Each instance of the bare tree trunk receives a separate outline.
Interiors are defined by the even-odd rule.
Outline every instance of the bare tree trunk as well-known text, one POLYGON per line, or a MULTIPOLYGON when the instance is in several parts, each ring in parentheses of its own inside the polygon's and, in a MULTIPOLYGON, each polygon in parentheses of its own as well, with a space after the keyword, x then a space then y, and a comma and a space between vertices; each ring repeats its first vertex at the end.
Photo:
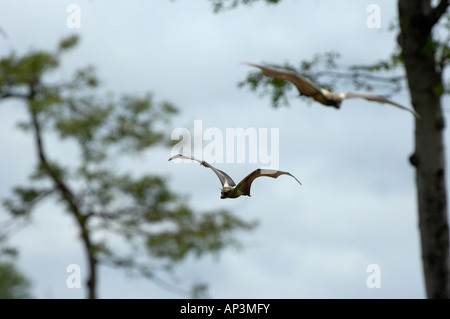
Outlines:
POLYGON ((402 55, 406 71, 411 99, 413 107, 422 117, 415 122, 415 152, 409 159, 416 169, 416 176, 419 222, 421 241, 422 259, 427 298, 450 298, 449 271, 449 236, 447 214, 447 205, 445 175, 445 159, 443 139, 444 122, 440 99, 443 86, 442 75, 436 62, 435 49, 433 45, 431 30, 448 6, 448 0, 443 0, 437 7, 433 9, 429 0, 398 0, 398 6, 401 31, 399 41, 402 48, 402 55))

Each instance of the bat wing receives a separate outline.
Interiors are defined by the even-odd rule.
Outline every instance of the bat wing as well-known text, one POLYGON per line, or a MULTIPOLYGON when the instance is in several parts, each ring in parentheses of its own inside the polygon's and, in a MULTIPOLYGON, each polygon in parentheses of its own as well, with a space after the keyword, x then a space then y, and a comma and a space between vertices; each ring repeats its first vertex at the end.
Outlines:
POLYGON ((267 169, 257 169, 251 173, 242 180, 236 187, 236 191, 237 191, 243 194, 241 195, 246 195, 250 196, 250 191, 251 185, 254 180, 259 177, 264 176, 275 178, 279 177, 281 175, 288 175, 292 177, 301 185, 301 183, 296 177, 291 174, 287 172, 277 170, 267 169))
POLYGON ((235 182, 224 172, 215 168, 208 163, 204 161, 202 161, 191 156, 186 156, 179 154, 173 156, 168 160, 170 161, 174 159, 180 158, 185 159, 190 159, 198 162, 203 166, 212 169, 214 172, 218 177, 222 185, 222 187, 227 186, 235 186, 235 182))
POLYGON ((418 114, 413 110, 390 100, 382 95, 378 95, 364 92, 343 92, 338 94, 342 99, 353 98, 363 98, 370 101, 373 101, 381 103, 385 103, 390 104, 404 110, 411 112, 416 118, 420 119, 420 115, 418 114))
POLYGON ((288 70, 265 66, 260 65, 251 63, 245 63, 247 64, 261 69, 264 75, 271 77, 288 81, 295 85, 299 93, 306 96, 313 97, 317 101, 324 104, 329 103, 328 98, 323 94, 327 91, 318 86, 307 78, 295 72, 288 70))

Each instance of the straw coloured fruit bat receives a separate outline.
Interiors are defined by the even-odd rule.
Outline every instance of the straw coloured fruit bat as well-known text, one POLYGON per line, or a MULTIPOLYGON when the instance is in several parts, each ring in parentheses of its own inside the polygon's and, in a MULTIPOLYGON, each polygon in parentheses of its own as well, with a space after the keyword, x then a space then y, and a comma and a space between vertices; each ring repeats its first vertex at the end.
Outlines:
POLYGON ((421 118, 415 111, 390 100, 383 96, 364 92, 346 92, 332 93, 325 89, 318 86, 307 78, 293 71, 260 65, 251 63, 245 63, 247 64, 261 69, 264 75, 275 78, 288 81, 295 85, 300 95, 311 97, 318 102, 324 105, 339 108, 344 99, 353 98, 362 98, 371 101, 390 104, 404 110, 411 112, 416 118, 421 118))
POLYGON ((212 169, 219 179, 222 185, 221 195, 221 199, 228 198, 236 198, 242 195, 250 196, 250 191, 251 185, 254 180, 259 177, 264 176, 275 178, 279 177, 281 175, 288 175, 292 177, 301 185, 300 181, 298 181, 296 177, 287 172, 269 169, 257 169, 244 178, 240 183, 236 185, 234 181, 224 172, 215 168, 206 162, 202 161, 190 156, 184 156, 179 154, 169 158, 169 161, 179 158, 186 159, 190 159, 198 162, 205 167, 212 169))

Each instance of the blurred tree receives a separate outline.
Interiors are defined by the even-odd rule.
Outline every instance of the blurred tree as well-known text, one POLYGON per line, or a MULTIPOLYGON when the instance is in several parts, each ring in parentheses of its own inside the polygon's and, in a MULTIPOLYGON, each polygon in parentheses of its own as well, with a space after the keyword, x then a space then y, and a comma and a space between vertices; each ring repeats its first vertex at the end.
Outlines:
POLYGON ((0 262, 0 299, 19 299, 32 298, 29 292, 30 282, 24 275, 20 273, 12 262, 0 262))
MULTIPOLYGON (((387 86, 394 92, 404 88, 405 81, 409 91, 412 105, 421 118, 415 121, 415 150, 409 160, 416 170, 416 182, 423 268, 427 298, 450 298, 449 259, 449 238, 445 173, 445 159, 443 139, 444 120, 441 102, 442 95, 449 93, 449 88, 442 77, 450 57, 450 16, 448 12, 449 0, 434 1, 430 0, 398 0, 398 48, 389 58, 371 65, 361 66, 352 66, 343 70, 336 63, 337 53, 332 52, 315 56, 312 60, 301 62, 298 68, 288 64, 280 66, 296 71, 308 76, 315 82, 329 88, 338 80, 348 79, 358 88, 371 89, 375 86, 387 86), (400 76, 392 76, 392 71, 401 72, 400 76)), ((264 77, 261 72, 252 72, 239 86, 248 86, 253 90, 269 91, 273 106, 277 107, 281 102, 288 104, 287 91, 294 87, 281 80, 264 77)), ((248 5, 260 0, 211 0, 215 12, 243 5, 248 5)), ((268 4, 276 4, 282 0, 263 0, 268 4)))
MULTIPOLYGON (((58 67, 63 54, 76 46, 79 37, 73 36, 62 40, 55 52, 35 51, 19 56, 13 53, 0 60, 0 102, 9 99, 22 100, 29 117, 18 126, 33 136, 37 159, 37 164, 29 179, 29 185, 15 187, 11 197, 4 199, 3 204, 13 217, 28 216, 44 199, 52 199, 74 218, 88 263, 87 285, 89 298, 97 298, 97 275, 99 263, 123 267, 130 271, 135 271, 159 283, 158 270, 168 270, 190 254, 201 256, 207 253, 217 253, 228 246, 239 244, 234 237, 235 231, 251 229, 255 224, 241 220, 226 211, 198 213, 188 206, 185 199, 169 190, 164 176, 152 174, 135 176, 120 169, 117 164, 118 159, 143 152, 158 145, 170 145, 170 132, 165 131, 170 117, 177 113, 177 109, 168 102, 156 103, 150 94, 139 97, 127 95, 117 98, 112 97, 100 98, 95 94, 99 82, 92 67, 80 69, 68 80, 51 81, 53 73, 58 67), (56 135, 60 141, 76 147, 74 154, 67 154, 65 163, 52 157, 46 144, 45 136, 56 135), (150 262, 145 257, 152 257, 150 262)), ((205 288, 201 285, 191 290, 197 295, 205 288)))
POLYGON ((18 253, 16 249, 8 245, 8 239, 15 233, 24 227, 26 220, 16 220, 16 218, 11 218, 0 221, 0 299, 17 299, 32 298, 32 297, 29 291, 31 285, 29 279, 17 269, 14 260, 18 253))

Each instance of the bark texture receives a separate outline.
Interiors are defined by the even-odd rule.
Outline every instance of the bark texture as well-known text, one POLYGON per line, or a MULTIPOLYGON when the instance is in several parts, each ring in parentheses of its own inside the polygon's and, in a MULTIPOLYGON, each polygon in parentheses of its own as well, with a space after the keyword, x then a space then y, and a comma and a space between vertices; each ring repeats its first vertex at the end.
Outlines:
POLYGON ((400 27, 399 43, 402 49, 402 55, 406 71, 412 105, 421 118, 415 121, 415 151, 410 160, 415 167, 416 173, 419 225, 421 241, 422 260, 427 298, 449 298, 450 294, 449 283, 449 239, 445 174, 445 160, 443 132, 445 126, 441 104, 441 97, 443 90, 442 72, 436 59, 436 44, 432 36, 432 28, 446 10, 448 6, 448 0, 441 1, 437 6, 433 8, 430 0, 399 0, 398 4, 400 27))

